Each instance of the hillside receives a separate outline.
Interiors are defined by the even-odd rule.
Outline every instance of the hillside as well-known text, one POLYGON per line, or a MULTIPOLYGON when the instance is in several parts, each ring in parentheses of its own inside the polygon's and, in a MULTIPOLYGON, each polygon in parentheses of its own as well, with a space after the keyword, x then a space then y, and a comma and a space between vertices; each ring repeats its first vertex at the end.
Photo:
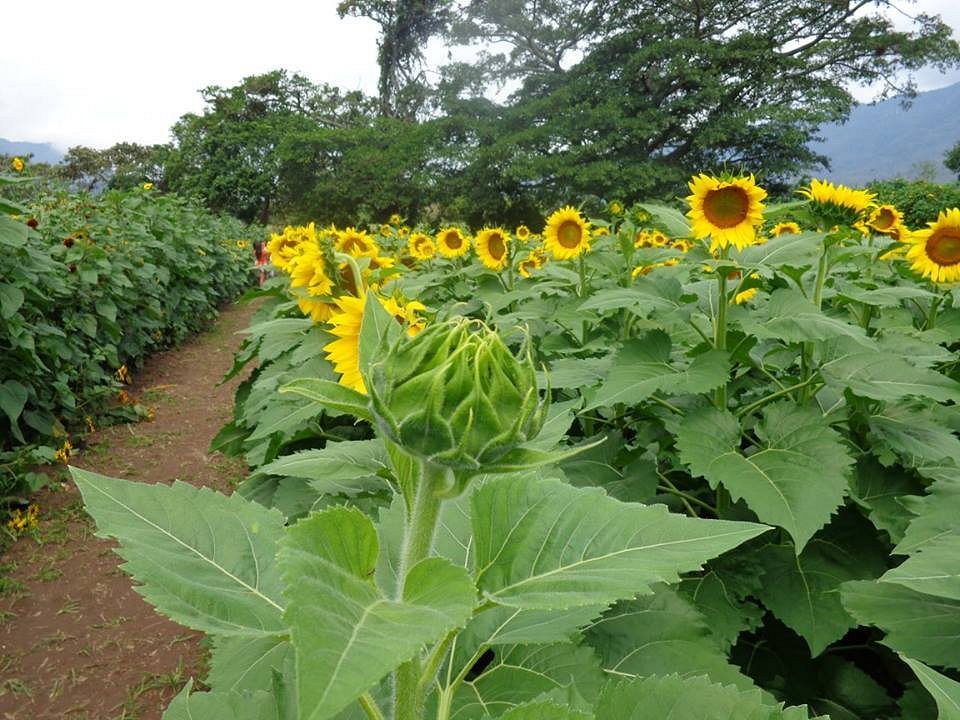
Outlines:
POLYGON ((830 124, 820 130, 825 142, 814 144, 814 150, 831 158, 831 170, 825 174, 831 181, 860 185, 875 179, 898 177, 917 178, 921 163, 934 163, 937 170, 936 181, 949 181, 957 178, 941 164, 945 153, 960 140, 960 82, 947 87, 919 94, 907 111, 895 100, 888 100, 871 106, 865 105, 854 108, 848 121, 842 125, 830 124))
POLYGON ((32 162, 43 162, 53 164, 59 163, 65 153, 49 143, 38 143, 6 140, 5 138, 0 138, 0 155, 25 156, 32 154, 32 162))

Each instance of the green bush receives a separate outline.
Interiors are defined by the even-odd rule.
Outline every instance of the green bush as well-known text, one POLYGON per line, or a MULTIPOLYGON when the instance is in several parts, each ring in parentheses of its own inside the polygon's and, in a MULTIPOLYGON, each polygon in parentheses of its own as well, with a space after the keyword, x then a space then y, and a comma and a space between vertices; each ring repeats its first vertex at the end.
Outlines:
POLYGON ((947 208, 960 207, 960 183, 939 184, 923 180, 894 179, 874 182, 868 186, 869 190, 877 194, 877 202, 895 205, 903 214, 905 223, 912 229, 926 228, 928 222, 935 221, 939 212, 947 208))
POLYGON ((140 188, 130 193, 112 192, 99 196, 62 193, 46 196, 27 207, 5 202, 8 215, 0 215, 0 464, 0 498, 9 500, 30 489, 32 475, 24 475, 25 466, 42 459, 50 460, 71 434, 106 415, 131 415, 130 409, 117 405, 122 366, 135 367, 155 349, 178 343, 216 318, 219 305, 238 296, 252 281, 252 240, 263 232, 233 219, 214 216, 193 201, 140 188))

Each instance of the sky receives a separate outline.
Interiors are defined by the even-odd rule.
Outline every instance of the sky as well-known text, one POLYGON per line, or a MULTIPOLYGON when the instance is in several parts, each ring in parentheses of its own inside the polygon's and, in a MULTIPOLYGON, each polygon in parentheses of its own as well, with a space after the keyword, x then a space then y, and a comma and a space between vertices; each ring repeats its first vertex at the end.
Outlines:
MULTIPOLYGON (((377 82, 376 47, 378 28, 370 19, 337 17, 337 0, 165 0, 159 3, 133 3, 128 0, 96 0, 73 2, 66 0, 33 0, 18 4, 16 30, 6 25, 0 45, 0 137, 16 141, 49 142, 62 149, 78 144, 102 148, 123 140, 145 144, 168 142, 170 126, 185 112, 200 112, 204 106, 198 90, 209 85, 233 86, 247 76, 281 68, 302 73, 313 81, 375 94, 377 82)), ((904 6, 908 11, 938 12, 949 25, 960 30, 960 3, 955 0, 918 0, 904 6)), ((916 77, 921 91, 960 81, 960 70, 947 76, 925 70, 916 77)), ((432 63, 440 64, 446 52, 437 42, 427 52, 432 63)), ((869 100, 869 92, 858 91, 858 99, 869 100)))

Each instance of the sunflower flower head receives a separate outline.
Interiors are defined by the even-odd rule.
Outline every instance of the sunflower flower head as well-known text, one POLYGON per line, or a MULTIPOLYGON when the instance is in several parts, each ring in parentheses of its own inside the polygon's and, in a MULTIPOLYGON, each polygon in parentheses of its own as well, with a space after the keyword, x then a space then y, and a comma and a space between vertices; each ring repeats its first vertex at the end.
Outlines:
POLYGON ((536 248, 528 253, 526 257, 519 262, 517 266, 517 270, 520 275, 525 278, 530 278, 533 272, 543 266, 547 260, 546 253, 540 248, 536 248))
POLYGON ((463 256, 468 250, 470 245, 470 241, 459 228, 451 226, 443 229, 436 235, 436 239, 437 247, 441 255, 447 258, 453 258, 463 256))
POLYGON ((359 230, 353 227, 348 227, 343 230, 337 232, 335 238, 335 249, 339 252, 350 255, 353 257, 377 257, 379 254, 379 249, 374 239, 363 230, 359 230))
POLYGON ((306 226, 286 227, 282 233, 272 235, 267 247, 272 263, 279 269, 287 272, 291 260, 302 252, 308 247, 317 243, 317 234, 314 222, 306 226))
POLYGON ((422 261, 432 259, 436 253, 436 245, 430 236, 421 232, 416 232, 411 234, 408 240, 408 248, 410 255, 417 259, 422 261))
POLYGON ((624 206, 622 202, 618 200, 612 200, 608 205, 608 209, 611 215, 615 216, 619 216, 623 214, 624 210, 624 206))
POLYGON ((831 182, 814 179, 807 188, 801 188, 798 192, 810 201, 813 214, 817 216, 826 227, 841 225, 852 226, 865 215, 874 202, 875 195, 867 191, 854 189, 841 184, 835 185, 831 182))
POLYGON ((790 221, 786 222, 782 222, 778 223, 771 229, 770 233, 772 237, 778 237, 787 234, 800 234, 801 230, 799 224, 795 222, 790 221))
POLYGON ((25 167, 25 164, 22 158, 18 157, 13 157, 10 163, 12 170, 17 173, 22 173, 25 167))
POLYGON ((526 243, 531 236, 531 232, 526 225, 519 225, 515 231, 515 235, 518 240, 522 243, 526 243))
POLYGON ((694 237, 700 239, 709 237, 711 241, 711 251, 734 245, 738 250, 755 244, 757 236, 756 230, 763 222, 763 201, 768 193, 756 184, 753 176, 721 178, 700 174, 692 179, 688 185, 692 194, 686 198, 691 208, 687 214, 691 221, 691 230, 694 237))
POLYGON ((570 206, 566 206, 552 213, 547 220, 543 235, 544 239, 544 247, 558 260, 572 259, 590 250, 591 236, 590 223, 584 219, 579 210, 570 206))
POLYGON ((873 209, 866 221, 866 224, 875 231, 884 234, 889 234, 902 224, 903 220, 903 216, 895 206, 887 204, 883 204, 873 209))
POLYGON ((323 249, 317 242, 303 245, 301 254, 291 259, 288 265, 288 271, 290 275, 290 285, 294 288, 304 288, 311 297, 329 296, 333 289, 333 282, 328 272, 327 263, 323 249))
MULTIPOLYGON (((540 401, 534 364, 527 351, 514 356, 494 331, 477 321, 463 318, 430 326, 414 338, 397 340, 385 356, 370 367, 370 398, 377 424, 383 433, 409 453, 425 461, 449 468, 465 480, 488 464, 496 462, 512 449, 534 438, 541 430, 548 403, 540 401)), ((462 485, 456 485, 453 494, 463 489, 462 485)))
POLYGON ((506 267, 510 260, 510 237, 502 227, 485 227, 476 234, 475 243, 477 255, 485 267, 495 271, 499 271, 506 267))
POLYGON ((953 208, 940 212, 936 221, 930 223, 928 228, 913 232, 906 240, 909 246, 906 255, 907 260, 911 262, 912 269, 935 283, 949 283, 960 282, 960 209, 953 208))

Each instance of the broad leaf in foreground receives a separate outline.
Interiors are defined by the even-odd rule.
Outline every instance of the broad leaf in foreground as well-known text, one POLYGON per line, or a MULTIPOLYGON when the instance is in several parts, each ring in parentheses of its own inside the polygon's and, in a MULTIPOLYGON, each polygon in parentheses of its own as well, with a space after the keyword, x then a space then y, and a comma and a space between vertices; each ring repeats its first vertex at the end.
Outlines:
POLYGON ((753 682, 728 661, 727 655, 712 636, 701 614, 671 588, 660 587, 655 594, 619 603, 589 627, 585 634, 586 640, 600 654, 605 672, 612 677, 678 674, 684 677, 707 675, 712 681, 732 684, 742 689, 753 689, 753 682))
POLYGON ((366 420, 371 420, 368 397, 352 389, 332 381, 312 378, 303 378, 289 382, 280 389, 280 393, 292 393, 304 396, 324 407, 353 415, 358 418, 366 420))
POLYGON ((743 691, 734 686, 711 683, 707 677, 682 678, 676 675, 650 677, 608 686, 604 691, 595 710, 595 717, 613 720, 651 720, 655 718, 673 718, 685 720, 810 720, 806 707, 788 707, 768 704, 760 690, 743 691))
POLYGON ((87 509, 98 525, 98 536, 115 538, 121 543, 117 551, 127 562, 122 567, 142 584, 134 588, 159 611, 185 626, 215 634, 249 636, 273 636, 286 632, 282 619, 281 582, 275 560, 277 543, 283 532, 283 514, 234 495, 229 497, 177 481, 171 486, 114 479, 71 467, 87 509))
POLYGON ((897 651, 931 664, 960 669, 960 601, 923 594, 894 583, 862 581, 844 583, 841 589, 843 606, 863 625, 873 625, 888 633, 882 642, 897 651))
POLYGON ((594 716, 590 713, 580 711, 547 700, 537 701, 516 707, 501 716, 500 720, 593 720, 594 716))
POLYGON ((799 553, 813 534, 829 521, 830 516, 841 503, 847 488, 847 473, 852 461, 842 443, 839 434, 827 426, 821 414, 814 409, 798 407, 789 401, 768 406, 754 432, 763 444, 747 455, 740 451, 740 425, 732 414, 712 408, 706 408, 685 418, 678 433, 677 445, 681 458, 695 474, 705 477, 713 489, 721 482, 734 499, 743 498, 760 520, 783 527, 792 537, 799 553))
POLYGON ((947 479, 941 479, 933 483, 928 489, 928 494, 921 498, 904 498, 905 506, 916 515, 907 528, 902 539, 893 551, 897 554, 911 554, 922 549, 935 540, 949 536, 960 537, 960 514, 957 509, 960 508, 960 483, 947 479))
POLYGON ((912 396, 924 397, 943 402, 949 401, 960 402, 960 383, 936 371, 917 367, 892 353, 870 352, 859 352, 841 356, 822 364, 820 371, 828 385, 841 389, 848 388, 856 395, 879 400, 896 400, 912 396))
POLYGON ((296 650, 300 718, 315 720, 332 717, 394 669, 415 655, 423 645, 440 639, 446 632, 464 625, 474 608, 476 592, 467 572, 440 558, 428 558, 413 566, 407 574, 402 599, 390 601, 372 581, 377 565, 379 548, 376 530, 369 518, 356 509, 337 507, 314 514, 289 529, 280 551, 288 608, 284 617, 290 628, 296 650))
POLYGON ((857 623, 843 608, 838 590, 842 583, 853 580, 873 579, 880 576, 886 568, 886 551, 875 539, 875 533, 867 522, 853 513, 844 513, 810 541, 798 557, 792 543, 772 544, 764 547, 756 554, 765 571, 762 585, 756 595, 772 613, 806 641, 812 656, 816 657, 830 644, 839 639, 857 623))
POLYGON ((814 340, 824 340, 841 337, 849 338, 869 348, 873 344, 860 327, 851 324, 842 319, 828 316, 797 289, 781 289, 773 292, 763 312, 744 316, 741 321, 745 331, 763 339, 773 338, 791 342, 800 342, 814 340))
POLYGON ((645 506, 617 501, 596 488, 575 488, 560 481, 529 478, 495 478, 475 490, 471 499, 478 586, 486 597, 497 604, 530 609, 564 609, 587 605, 602 605, 648 591, 651 583, 677 581, 680 573, 699 569, 704 562, 766 531, 767 527, 751 523, 701 520, 670 513, 664 505, 645 506))
POLYGON ((605 680, 598 661, 591 648, 566 643, 562 644, 525 646, 501 646, 496 648, 494 660, 476 677, 462 684, 454 697, 451 720, 478 720, 499 714, 514 707, 531 701, 546 693, 562 689, 570 692, 571 699, 582 698, 579 703, 567 702, 579 710, 586 710, 593 704, 605 680))
POLYGON ((282 720, 279 715, 275 697, 269 692, 262 691, 250 692, 191 692, 193 683, 191 679, 174 698, 162 716, 162 720, 282 720))
MULTIPOLYGON (((284 674, 284 669, 293 665, 293 647, 287 639, 278 636, 249 638, 239 637, 213 637, 213 649, 210 659, 210 671, 205 681, 207 685, 219 692, 240 691, 271 691, 273 684, 273 675, 275 671, 284 674)), ((289 678, 295 676, 291 671, 289 678)))
POLYGON ((902 655, 902 659, 909 665, 928 692, 933 696, 939 711, 938 720, 960 720, 960 683, 933 670, 922 663, 902 655))
POLYGON ((385 481, 378 474, 388 472, 389 466, 387 456, 382 441, 375 439, 371 440, 331 442, 321 449, 304 450, 280 458, 257 469, 257 475, 273 475, 309 479, 314 489, 325 494, 339 494, 351 496, 363 492, 385 488, 385 481))
MULTIPOLYGON (((922 549, 899 566, 884 574, 880 581, 896 583, 923 593, 960 601, 960 535, 955 534, 938 538, 925 545, 922 549)), ((956 506, 954 512, 960 511, 956 506)))

